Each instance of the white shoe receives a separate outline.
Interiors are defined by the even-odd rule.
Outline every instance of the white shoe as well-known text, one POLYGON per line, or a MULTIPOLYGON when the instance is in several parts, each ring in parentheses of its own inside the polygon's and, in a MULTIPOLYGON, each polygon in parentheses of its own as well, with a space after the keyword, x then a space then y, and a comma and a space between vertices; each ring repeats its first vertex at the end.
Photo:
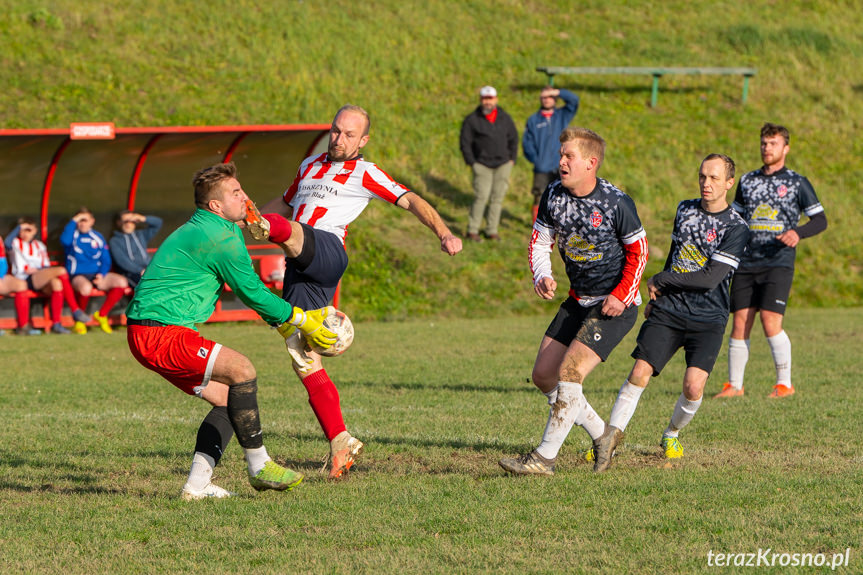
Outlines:
POLYGON ((329 475, 330 480, 341 478, 354 464, 364 448, 364 444, 356 438, 351 436, 346 430, 331 441, 331 458, 330 456, 331 469, 329 475))
POLYGON ((188 501, 212 498, 227 498, 235 495, 235 494, 211 483, 210 483, 201 490, 195 490, 188 485, 189 484, 184 485, 182 492, 182 499, 188 501))

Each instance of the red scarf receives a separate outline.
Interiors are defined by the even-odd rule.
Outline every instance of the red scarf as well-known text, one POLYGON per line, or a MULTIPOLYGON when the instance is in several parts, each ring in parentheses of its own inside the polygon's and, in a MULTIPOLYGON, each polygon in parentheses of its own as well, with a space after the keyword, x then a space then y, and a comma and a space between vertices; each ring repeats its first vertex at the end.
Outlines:
POLYGON ((496 107, 493 111, 488 114, 485 115, 485 117, 489 122, 494 123, 495 123, 497 117, 498 111, 496 107))

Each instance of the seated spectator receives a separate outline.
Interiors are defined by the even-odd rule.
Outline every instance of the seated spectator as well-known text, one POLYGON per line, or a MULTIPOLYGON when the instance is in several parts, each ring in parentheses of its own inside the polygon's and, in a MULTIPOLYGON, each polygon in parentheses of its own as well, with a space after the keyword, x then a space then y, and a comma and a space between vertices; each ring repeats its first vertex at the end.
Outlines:
POLYGON ((115 269, 126 278, 131 287, 136 287, 139 282, 143 272, 150 260, 150 256, 147 251, 147 245, 158 232, 162 225, 162 219, 155 216, 146 216, 127 210, 118 213, 115 219, 116 228, 109 242, 110 251, 115 269), (144 228, 136 229, 138 224, 146 224, 144 228))
POLYGON ((94 287, 106 293, 104 305, 92 315, 105 333, 113 333, 108 321, 108 314, 123 296, 128 283, 125 277, 110 271, 112 262, 108 246, 102 234, 93 229, 95 218, 87 208, 81 208, 66 225, 60 238, 66 254, 66 268, 71 278, 71 283, 78 296, 78 303, 81 309, 86 311, 89 300, 94 287))
MULTIPOLYGON (((61 321, 64 298, 72 312, 75 323, 75 333, 86 334, 86 324, 90 319, 80 308, 77 302, 65 268, 51 265, 45 244, 36 238, 37 228, 35 220, 25 217, 18 220, 17 232, 10 242, 9 261, 13 277, 26 282, 26 288, 50 296, 50 312, 52 323, 48 331, 58 334, 67 334, 71 332, 62 325, 61 321)), ((29 324, 29 299, 22 295, 16 296, 16 310, 18 317, 18 331, 23 334, 29 324)))
MULTIPOLYGON (((0 237, 0 296, 5 296, 17 292, 21 292, 26 290, 26 283, 18 279, 11 275, 7 275, 8 269, 8 263, 6 259, 6 252, 4 243, 0 237)), ((0 336, 5 335, 5 331, 0 328, 0 336)), ((35 334, 42 334, 37 329, 35 334)))

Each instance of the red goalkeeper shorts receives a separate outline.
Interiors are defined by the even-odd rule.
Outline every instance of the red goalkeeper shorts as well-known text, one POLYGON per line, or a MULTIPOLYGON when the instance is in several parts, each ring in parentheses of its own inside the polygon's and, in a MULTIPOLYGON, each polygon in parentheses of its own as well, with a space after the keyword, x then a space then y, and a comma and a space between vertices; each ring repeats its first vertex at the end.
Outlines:
POLYGON ((221 348, 221 344, 205 339, 195 330, 180 326, 155 326, 129 325, 127 331, 127 341, 133 356, 145 367, 157 373, 187 394, 199 396, 210 380, 215 361, 221 348))

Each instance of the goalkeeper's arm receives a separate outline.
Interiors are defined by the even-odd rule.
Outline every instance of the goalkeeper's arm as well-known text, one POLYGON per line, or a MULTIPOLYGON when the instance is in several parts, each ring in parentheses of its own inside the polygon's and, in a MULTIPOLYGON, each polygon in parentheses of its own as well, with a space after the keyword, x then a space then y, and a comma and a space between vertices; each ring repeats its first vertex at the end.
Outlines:
POLYGON ((305 311, 293 305, 291 315, 288 320, 276 327, 280 334, 286 339, 292 335, 298 329, 310 344, 326 349, 335 344, 338 336, 322 325, 324 320, 329 315, 332 308, 326 307, 314 310, 305 311))

